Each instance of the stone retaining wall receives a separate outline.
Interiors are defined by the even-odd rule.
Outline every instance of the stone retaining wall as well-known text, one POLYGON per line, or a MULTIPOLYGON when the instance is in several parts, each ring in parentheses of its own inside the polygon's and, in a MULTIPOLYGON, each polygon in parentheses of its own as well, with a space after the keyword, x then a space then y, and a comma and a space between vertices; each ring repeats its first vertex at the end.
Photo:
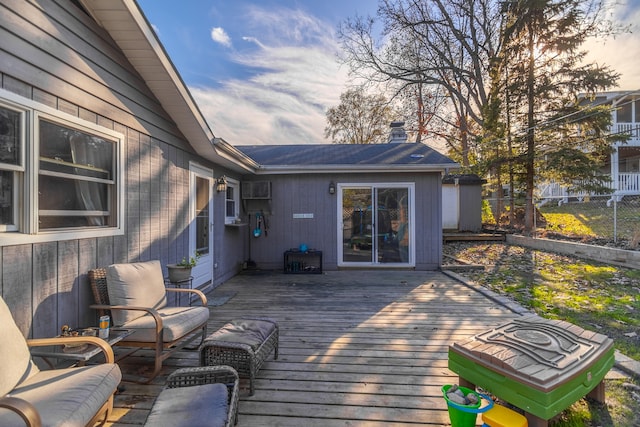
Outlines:
POLYGON ((640 251, 632 251, 578 243, 561 241, 541 238, 535 238, 517 235, 506 235, 506 242, 510 244, 527 247, 534 249, 575 256, 582 258, 620 266, 624 267, 640 269, 640 251))

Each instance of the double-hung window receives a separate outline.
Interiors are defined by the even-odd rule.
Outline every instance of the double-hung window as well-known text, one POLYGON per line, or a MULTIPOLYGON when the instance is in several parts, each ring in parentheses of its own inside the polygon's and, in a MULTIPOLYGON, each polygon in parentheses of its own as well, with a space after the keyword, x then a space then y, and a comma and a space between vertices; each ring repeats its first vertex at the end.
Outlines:
POLYGON ((7 243, 21 235, 36 236, 49 236, 43 240, 121 234, 122 209, 121 170, 121 154, 124 135, 68 115, 39 104, 2 91, 0 95, 0 222, 0 240, 7 243))
POLYGON ((230 224, 234 223, 239 217, 239 182, 235 180, 227 178, 227 184, 225 204, 225 223, 230 224))

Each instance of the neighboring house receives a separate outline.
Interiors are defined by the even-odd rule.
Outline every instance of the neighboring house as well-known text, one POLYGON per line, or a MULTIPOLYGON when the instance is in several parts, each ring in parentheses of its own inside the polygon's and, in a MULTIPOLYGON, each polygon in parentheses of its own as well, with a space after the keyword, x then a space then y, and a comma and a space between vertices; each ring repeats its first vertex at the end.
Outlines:
POLYGON ((87 307, 93 302, 86 276, 88 269, 113 263, 159 259, 164 266, 197 252, 202 256, 193 272, 193 286, 207 291, 238 273, 249 260, 261 268, 282 268, 283 252, 302 243, 324 252, 323 268, 392 266, 428 270, 440 266, 442 242, 441 174, 458 165, 424 145, 411 143, 370 146, 301 145, 297 146, 233 147, 213 133, 134 0, 5 0, 0 6, 0 291, 25 335, 39 337, 56 335, 62 324, 81 326, 95 324, 95 313, 87 307), (264 233, 258 238, 253 237, 257 214, 261 215, 264 233))
MULTIPOLYGON (((640 92, 634 91, 618 91, 597 94, 593 102, 610 106, 612 117, 611 133, 629 135, 628 141, 616 143, 612 154, 604 172, 609 174, 611 178, 610 188, 614 191, 611 197, 619 200, 625 196, 631 196, 640 195, 640 92)), ((547 183, 540 187, 541 198, 561 198, 565 200, 571 197, 585 197, 587 193, 570 193, 567 188, 555 183, 547 183)))

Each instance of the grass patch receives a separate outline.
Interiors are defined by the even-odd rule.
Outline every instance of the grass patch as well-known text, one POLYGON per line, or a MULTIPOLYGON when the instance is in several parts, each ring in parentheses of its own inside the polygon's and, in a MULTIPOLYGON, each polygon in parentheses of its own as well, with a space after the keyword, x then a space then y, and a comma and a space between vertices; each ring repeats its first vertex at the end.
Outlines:
POLYGON ((546 230, 564 233, 575 236, 587 236, 596 237, 599 235, 589 226, 588 226, 582 218, 578 217, 572 213, 559 213, 545 212, 544 216, 547 222, 546 230))
POLYGON ((630 240, 638 240, 640 236, 640 217, 637 212, 640 207, 640 198, 626 198, 617 203, 616 209, 606 204, 607 198, 597 198, 589 201, 563 204, 559 206, 550 204, 540 207, 540 211, 544 216, 547 222, 546 230, 563 234, 569 236, 588 238, 599 238, 612 239, 614 235, 614 214, 616 218, 616 233, 619 238, 630 240))
POLYGON ((636 385, 624 380, 605 380, 606 405, 585 399, 582 399, 575 403, 567 410, 563 412, 555 422, 551 424, 554 427, 570 427, 601 426, 630 427, 638 426, 640 422, 640 413, 638 413, 638 402, 634 400, 633 393, 629 393, 628 385, 636 385))

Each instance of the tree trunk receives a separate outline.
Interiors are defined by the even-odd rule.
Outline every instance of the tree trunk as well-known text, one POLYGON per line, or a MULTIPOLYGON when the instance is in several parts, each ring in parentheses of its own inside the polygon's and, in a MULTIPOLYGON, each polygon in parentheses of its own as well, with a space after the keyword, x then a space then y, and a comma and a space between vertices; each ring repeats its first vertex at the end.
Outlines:
POLYGON ((465 114, 461 114, 459 120, 460 126, 459 130, 460 134, 460 138, 462 159, 462 165, 467 168, 470 167, 468 138, 469 134, 468 129, 468 120, 465 114))
POLYGON ((534 232, 534 208, 533 199, 535 179, 535 167, 534 169, 535 154, 535 67, 534 49, 535 45, 532 23, 528 24, 528 45, 529 55, 527 85, 527 100, 528 104, 527 121, 527 141, 525 173, 525 232, 530 233, 534 232))

